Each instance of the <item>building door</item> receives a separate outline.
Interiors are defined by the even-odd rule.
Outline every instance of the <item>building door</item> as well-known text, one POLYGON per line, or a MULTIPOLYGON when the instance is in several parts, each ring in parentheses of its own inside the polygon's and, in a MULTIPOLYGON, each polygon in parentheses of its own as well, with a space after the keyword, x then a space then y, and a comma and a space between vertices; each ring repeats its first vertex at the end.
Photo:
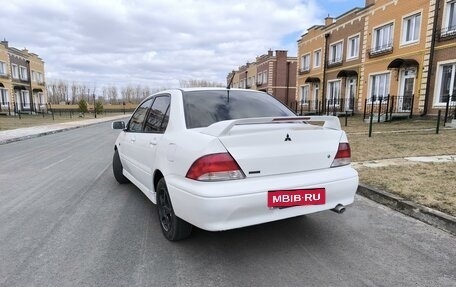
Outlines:
POLYGON ((319 87, 319 83, 314 83, 313 96, 312 94, 311 105, 311 109, 316 110, 318 109, 317 105, 318 103, 319 87))
POLYGON ((21 92, 20 90, 14 90, 15 92, 15 98, 16 108, 17 108, 16 112, 22 110, 21 92))
POLYGON ((414 88, 416 75, 416 71, 415 67, 410 69, 406 69, 401 72, 401 88, 400 93, 398 99, 398 104, 399 104, 398 108, 399 112, 411 112, 413 98, 414 88))
POLYGON ((347 78, 347 87, 345 99, 345 110, 348 111, 353 111, 354 109, 354 102, 357 86, 357 78, 355 77, 351 77, 347 78))

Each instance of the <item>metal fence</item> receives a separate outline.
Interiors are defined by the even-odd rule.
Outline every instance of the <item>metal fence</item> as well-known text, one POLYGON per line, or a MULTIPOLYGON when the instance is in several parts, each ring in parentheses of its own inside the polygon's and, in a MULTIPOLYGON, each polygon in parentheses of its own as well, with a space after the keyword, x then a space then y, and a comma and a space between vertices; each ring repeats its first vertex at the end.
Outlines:
MULTIPOLYGON (((17 103, 3 102, 5 103, 0 103, 0 115, 17 116, 20 118, 22 114, 41 115, 45 117, 46 115, 54 117, 55 115, 59 115, 61 117, 68 117, 81 116, 82 114, 78 108, 72 107, 67 108, 61 105, 54 106, 49 103, 44 104, 36 103, 32 105, 29 104, 25 106, 17 103)), ((103 108, 103 112, 97 112, 97 114, 121 113, 125 113, 124 114, 133 112, 135 110, 130 106, 121 105, 114 107, 103 108)), ((93 107, 89 107, 89 113, 94 113, 93 107)))
POLYGON ((290 107, 296 114, 301 115, 332 115, 336 116, 347 112, 352 115, 354 114, 355 110, 355 100, 352 96, 352 98, 344 98, 328 99, 324 101, 297 101, 292 103, 290 107))
POLYGON ((364 106, 363 120, 369 117, 376 117, 377 122, 384 121, 391 121, 395 117, 407 117, 411 118, 413 115, 414 95, 408 96, 397 96, 387 95, 386 97, 373 95, 370 99, 365 99, 364 106))
POLYGON ((13 115, 17 115, 21 113, 32 113, 34 114, 39 113, 37 114, 46 113, 48 110, 48 105, 46 104, 37 103, 31 104, 30 103, 24 104, 15 103, 7 102, 3 102, 5 103, 0 103, 0 114, 5 114, 10 116, 13 115))
POLYGON ((456 95, 449 96, 449 95, 444 97, 444 102, 446 103, 445 107, 444 122, 445 123, 451 122, 452 120, 456 120, 456 95))

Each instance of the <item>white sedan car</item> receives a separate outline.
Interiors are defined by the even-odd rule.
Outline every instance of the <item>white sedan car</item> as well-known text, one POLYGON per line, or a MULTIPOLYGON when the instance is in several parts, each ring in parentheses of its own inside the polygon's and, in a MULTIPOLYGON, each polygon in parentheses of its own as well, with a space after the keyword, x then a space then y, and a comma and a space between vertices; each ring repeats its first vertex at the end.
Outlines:
POLYGON ((113 173, 119 183, 133 182, 157 207, 160 225, 166 238, 173 241, 189 237, 193 226, 210 231, 219 231, 237 228, 299 216, 326 210, 331 210, 341 213, 353 202, 358 183, 358 173, 350 166, 350 148, 345 132, 341 130, 339 119, 335 117, 298 117, 285 106, 266 93, 251 90, 210 88, 168 90, 155 94, 145 99, 137 108, 126 125, 122 122, 113 122, 113 128, 122 130, 115 143, 113 161, 113 173))

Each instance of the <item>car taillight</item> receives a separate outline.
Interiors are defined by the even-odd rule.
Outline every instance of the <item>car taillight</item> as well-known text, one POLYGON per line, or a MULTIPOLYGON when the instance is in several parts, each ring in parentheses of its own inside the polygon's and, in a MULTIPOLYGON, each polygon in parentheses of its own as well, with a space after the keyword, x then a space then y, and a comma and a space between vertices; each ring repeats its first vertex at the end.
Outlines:
POLYGON ((229 153, 219 153, 217 154, 212 154, 204 156, 196 160, 192 165, 188 171, 186 175, 187 178, 196 180, 201 181, 217 181, 230 180, 241 179, 246 178, 244 174, 237 163, 229 153))
POLYGON ((331 167, 336 167, 343 166, 347 165, 351 163, 351 151, 350 147, 348 143, 339 143, 338 151, 332 164, 331 167))

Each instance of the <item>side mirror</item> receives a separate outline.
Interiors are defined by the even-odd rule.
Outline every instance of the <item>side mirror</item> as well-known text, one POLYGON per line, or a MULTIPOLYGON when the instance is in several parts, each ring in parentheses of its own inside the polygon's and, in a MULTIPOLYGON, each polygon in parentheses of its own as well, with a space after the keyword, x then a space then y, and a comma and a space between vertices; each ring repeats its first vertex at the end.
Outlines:
POLYGON ((112 129, 123 129, 121 130, 125 129, 125 122, 123 121, 116 121, 112 122, 112 129))

